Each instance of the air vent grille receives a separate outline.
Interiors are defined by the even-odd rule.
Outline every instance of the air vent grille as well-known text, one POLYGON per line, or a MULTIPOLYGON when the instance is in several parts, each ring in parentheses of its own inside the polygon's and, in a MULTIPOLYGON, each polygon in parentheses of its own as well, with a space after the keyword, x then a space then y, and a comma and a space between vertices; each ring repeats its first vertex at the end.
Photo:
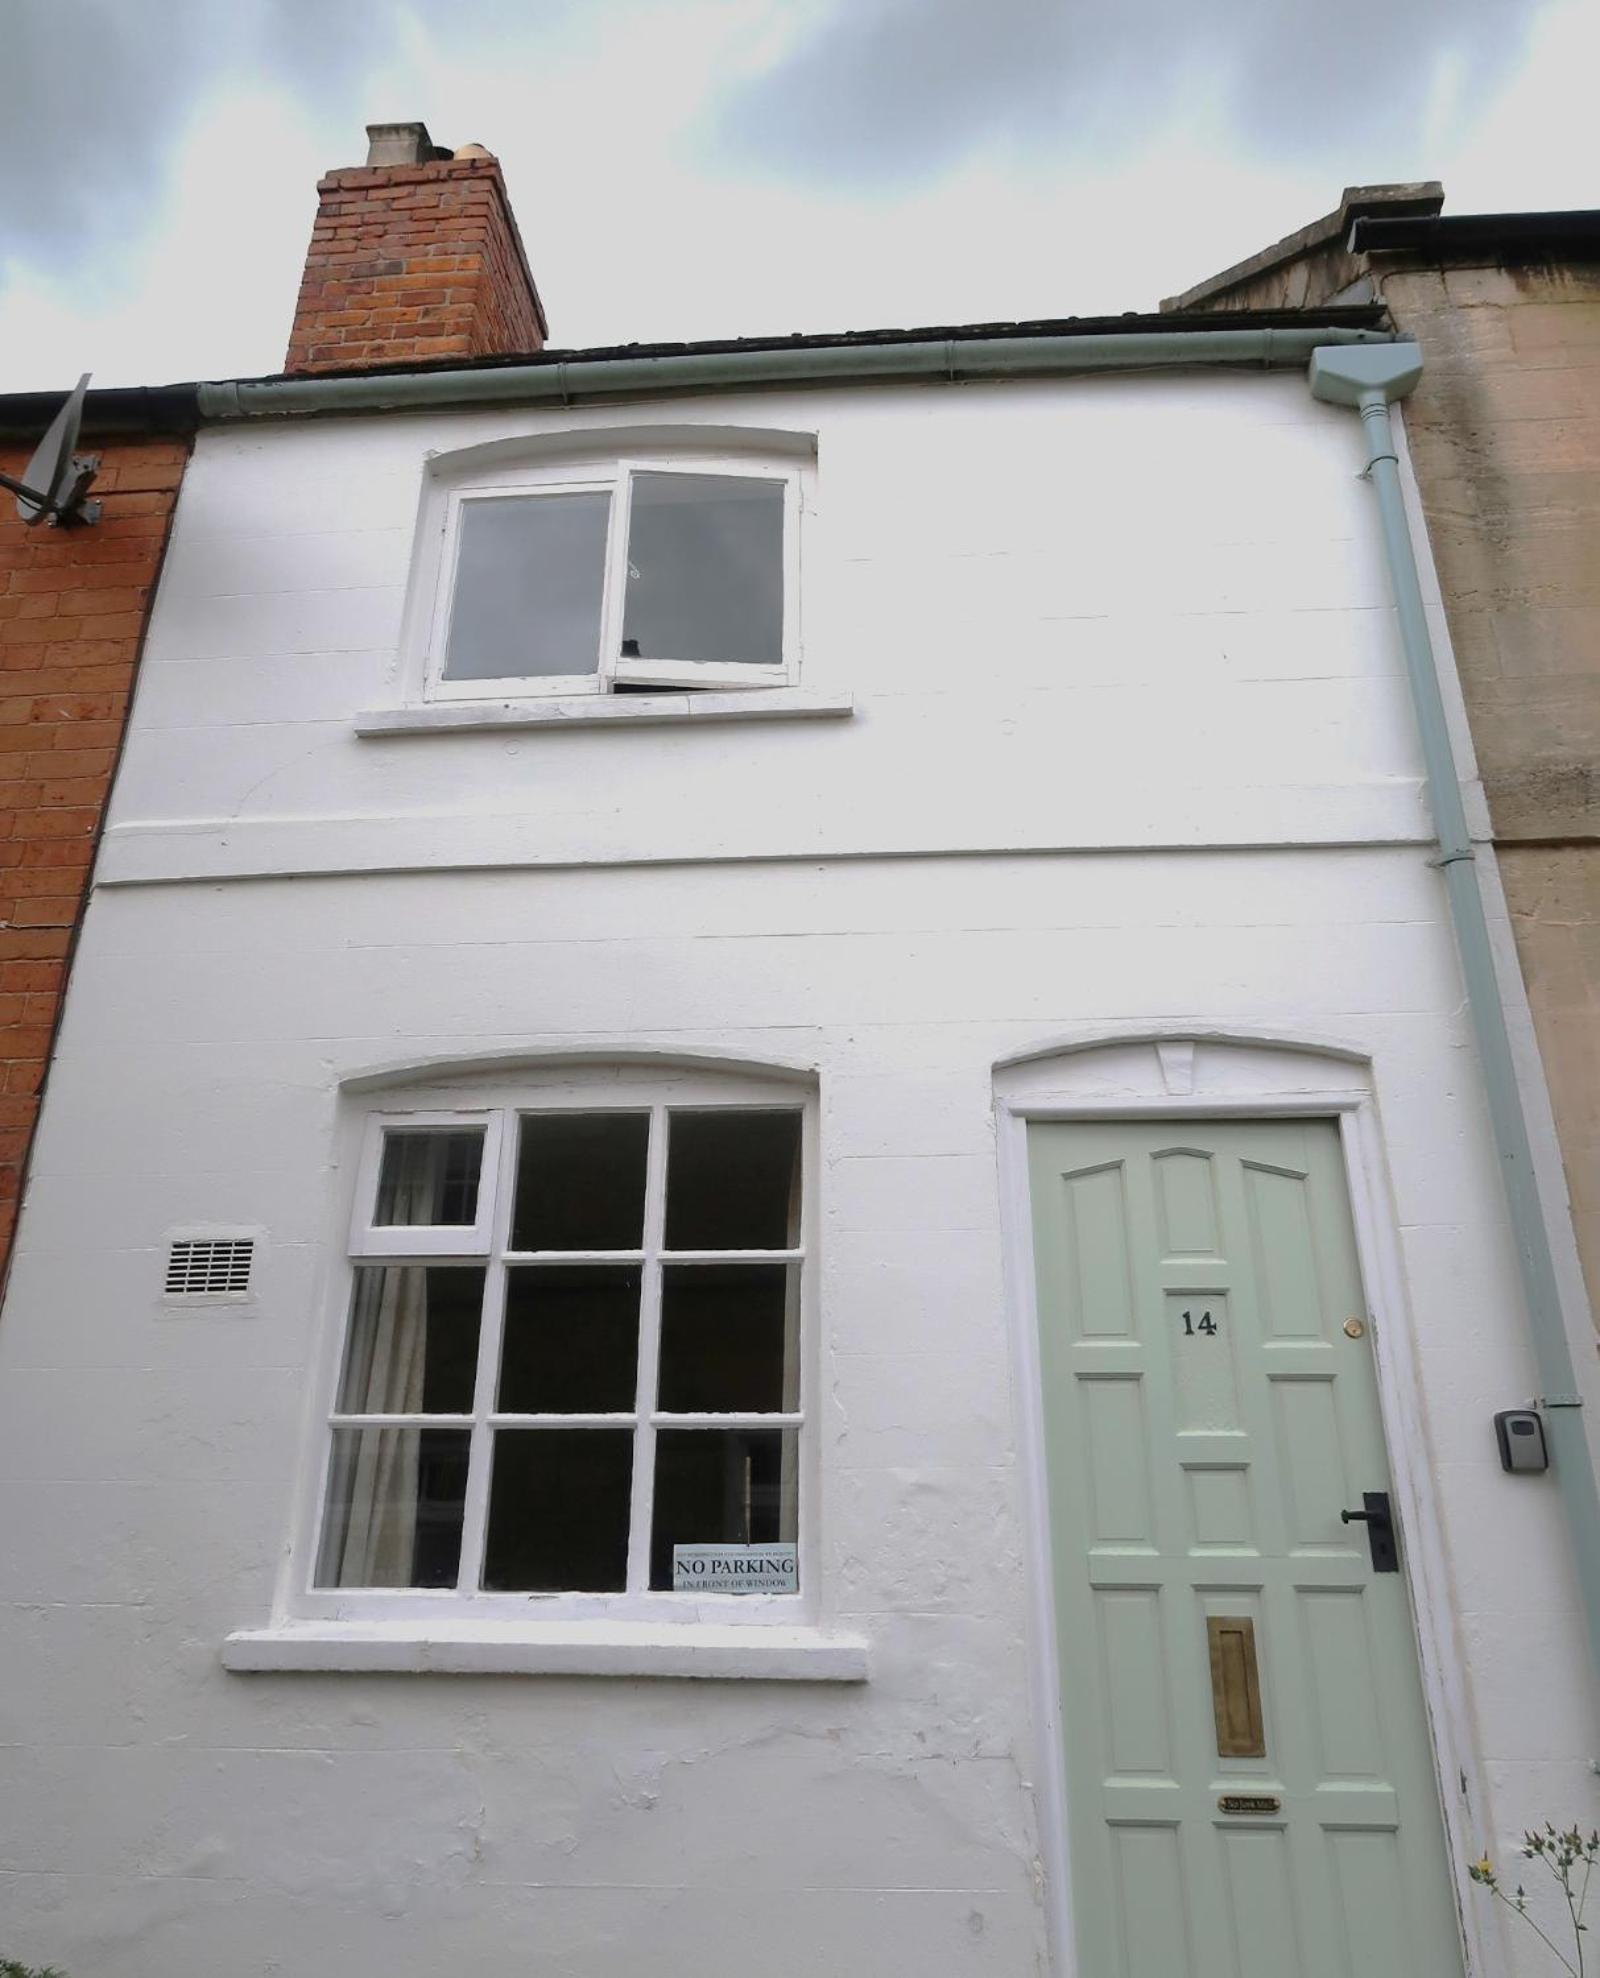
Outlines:
POLYGON ((250 1237, 180 1238, 171 1243, 163 1292, 169 1296, 213 1296, 248 1292, 255 1242, 250 1237))

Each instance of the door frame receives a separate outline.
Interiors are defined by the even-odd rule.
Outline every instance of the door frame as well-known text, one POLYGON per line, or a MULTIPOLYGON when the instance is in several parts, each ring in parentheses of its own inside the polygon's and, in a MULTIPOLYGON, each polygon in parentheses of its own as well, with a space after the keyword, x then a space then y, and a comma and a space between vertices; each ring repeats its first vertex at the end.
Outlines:
POLYGON ((1096 1978, 1079 1970, 1073 1921, 1066 1772, 1062 1729, 1027 1139, 1030 1122, 1333 1118, 1338 1127, 1358 1261, 1371 1329, 1380 1418, 1403 1534, 1402 1566, 1467 1978, 1508 1978, 1503 1948, 1483 1905, 1472 1901, 1466 1864, 1482 1846, 1486 1797, 1471 1730, 1464 1669, 1454 1646, 1449 1571, 1419 1412, 1420 1379, 1370 1060, 1341 1042, 1260 1032, 1154 1025, 1096 1029, 1007 1056, 993 1066, 1006 1310, 1015 1393, 1028 1591, 1028 1657, 1037 1750, 1038 1806, 1052 1969, 1062 1978, 1096 1978))

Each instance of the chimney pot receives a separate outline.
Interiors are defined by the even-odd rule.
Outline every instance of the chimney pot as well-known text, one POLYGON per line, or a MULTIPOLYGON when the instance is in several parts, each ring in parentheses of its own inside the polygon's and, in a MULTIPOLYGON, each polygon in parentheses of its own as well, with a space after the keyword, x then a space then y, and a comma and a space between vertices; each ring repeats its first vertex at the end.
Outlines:
POLYGON ((366 127, 369 144, 365 163, 369 167, 411 165, 450 155, 449 151, 433 144, 424 122, 369 123, 366 127))

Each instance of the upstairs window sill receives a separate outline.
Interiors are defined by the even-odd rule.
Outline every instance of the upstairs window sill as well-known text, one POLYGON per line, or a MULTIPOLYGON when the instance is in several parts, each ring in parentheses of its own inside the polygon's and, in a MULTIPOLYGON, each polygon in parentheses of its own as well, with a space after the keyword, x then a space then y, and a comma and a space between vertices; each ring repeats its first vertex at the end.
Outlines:
POLYGON ((304 1621, 228 1635, 222 1649, 223 1667, 238 1673, 344 1672, 712 1679, 858 1683, 868 1678, 868 1643, 860 1636, 826 1634, 810 1627, 622 1623, 468 1624, 421 1628, 414 1623, 304 1621))
POLYGON ((758 720, 850 718, 854 711, 853 696, 788 687, 735 691, 699 690, 678 692, 607 694, 497 701, 460 701, 366 711, 355 716, 354 729, 358 737, 381 738, 425 734, 544 729, 613 724, 650 725, 758 720))

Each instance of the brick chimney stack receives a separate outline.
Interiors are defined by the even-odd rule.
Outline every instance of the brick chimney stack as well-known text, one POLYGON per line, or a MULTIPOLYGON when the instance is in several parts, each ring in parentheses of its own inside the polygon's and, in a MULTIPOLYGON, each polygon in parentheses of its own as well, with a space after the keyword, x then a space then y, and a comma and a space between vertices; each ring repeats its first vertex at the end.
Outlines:
POLYGON ((285 369, 293 373, 533 352, 542 347, 549 332, 496 159, 479 145, 452 152, 433 144, 423 123, 368 125, 369 150, 366 165, 330 172, 318 184, 319 206, 298 298, 285 369))

